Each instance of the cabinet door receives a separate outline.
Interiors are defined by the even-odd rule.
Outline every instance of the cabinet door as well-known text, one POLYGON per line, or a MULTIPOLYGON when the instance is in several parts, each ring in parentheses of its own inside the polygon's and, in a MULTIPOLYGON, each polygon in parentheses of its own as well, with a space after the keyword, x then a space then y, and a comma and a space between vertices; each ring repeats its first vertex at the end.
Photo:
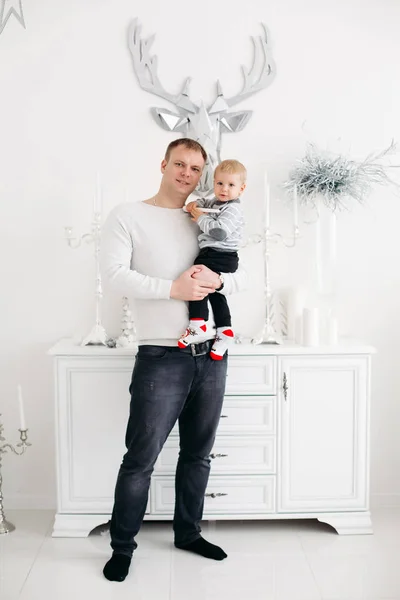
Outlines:
POLYGON ((368 440, 369 412, 368 408, 369 386, 369 357, 323 357, 288 357, 280 359, 278 372, 279 382, 279 417, 278 496, 278 512, 295 512, 366 509, 368 504, 368 440))
POLYGON ((104 359, 100 357, 85 358, 59 358, 57 373, 58 401, 56 406, 57 436, 58 512, 73 512, 110 513, 112 508, 115 484, 119 466, 126 450, 124 444, 126 424, 128 419, 130 398, 128 391, 133 363, 133 359, 104 359))

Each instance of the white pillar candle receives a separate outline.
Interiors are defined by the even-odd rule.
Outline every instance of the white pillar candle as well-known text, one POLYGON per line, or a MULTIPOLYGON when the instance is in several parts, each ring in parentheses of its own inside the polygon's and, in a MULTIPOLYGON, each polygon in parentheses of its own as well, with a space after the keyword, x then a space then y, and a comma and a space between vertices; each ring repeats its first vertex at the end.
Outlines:
POLYGON ((338 342, 338 319, 335 317, 331 316, 328 318, 327 325, 327 343, 330 345, 336 345, 338 342))
POLYGON ((303 320, 302 315, 300 315, 296 317, 295 322, 295 340, 296 344, 302 345, 303 343, 303 320))
POLYGON ((27 430, 26 426, 24 410, 21 385, 19 383, 17 387, 18 395, 18 402, 20 421, 20 429, 23 430, 27 430))
POLYGON ((304 308, 303 313, 303 344, 307 346, 319 346, 319 313, 318 308, 304 308))
POLYGON ((293 195, 293 215, 294 227, 297 228, 298 226, 298 202, 297 185, 294 186, 293 195))
POLYGON ((298 324, 299 317, 301 323, 301 319, 306 300, 306 293, 305 289, 301 287, 289 288, 287 295, 287 301, 286 305, 287 309, 287 319, 288 339, 296 341, 297 343, 301 343, 302 335, 299 335, 298 324), (296 325, 296 320, 297 322, 297 328, 296 325))
POLYGON ((267 172, 265 172, 264 177, 265 199, 265 228, 266 230, 270 228, 270 187, 269 185, 267 172))

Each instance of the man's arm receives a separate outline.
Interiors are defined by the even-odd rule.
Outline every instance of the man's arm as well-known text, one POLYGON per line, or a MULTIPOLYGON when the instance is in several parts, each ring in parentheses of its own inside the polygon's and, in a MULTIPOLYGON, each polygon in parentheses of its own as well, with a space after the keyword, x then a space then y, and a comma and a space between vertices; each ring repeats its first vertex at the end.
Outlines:
MULTIPOLYGON (((235 273, 222 273, 224 280, 224 287, 218 292, 226 296, 235 293, 245 291, 248 287, 248 274, 246 269, 241 264, 235 273)), ((193 279, 201 278, 209 281, 214 284, 217 291, 221 284, 218 274, 203 265, 198 265, 200 271, 192 275, 193 279)))
POLYGON ((232 273, 222 273, 224 280, 224 285, 222 289, 217 293, 227 296, 239 292, 246 291, 248 287, 248 272, 243 266, 239 266, 236 272, 232 273))
POLYGON ((130 268, 133 250, 133 242, 128 228, 129 218, 126 207, 122 205, 111 211, 102 229, 100 261, 102 278, 105 284, 113 291, 123 296, 145 299, 169 299, 173 281, 144 275, 130 268))
POLYGON ((171 298, 183 300, 198 300, 203 298, 209 293, 215 290, 215 285, 200 278, 194 280, 192 275, 198 271, 198 267, 192 267, 183 273, 174 281, 142 274, 135 270, 131 269, 131 261, 134 248, 132 238, 128 228, 129 218, 126 205, 122 205, 114 209, 110 214, 105 223, 102 231, 100 260, 102 280, 111 289, 122 296, 144 299, 167 299, 171 298))

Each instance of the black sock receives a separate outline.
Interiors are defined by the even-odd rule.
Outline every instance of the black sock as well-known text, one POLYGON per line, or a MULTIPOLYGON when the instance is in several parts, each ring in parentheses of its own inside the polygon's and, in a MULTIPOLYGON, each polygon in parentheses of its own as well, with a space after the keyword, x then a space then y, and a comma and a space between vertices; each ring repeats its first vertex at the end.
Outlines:
POLYGON ((110 581, 115 581, 122 582, 126 577, 129 571, 131 561, 131 557, 123 554, 114 554, 111 558, 106 564, 103 571, 104 576, 110 581))
POLYGON ((208 542, 204 538, 200 537, 193 542, 186 545, 179 545, 175 543, 175 546, 180 549, 189 551, 211 559, 218 560, 222 560, 227 557, 227 554, 219 547, 208 542))

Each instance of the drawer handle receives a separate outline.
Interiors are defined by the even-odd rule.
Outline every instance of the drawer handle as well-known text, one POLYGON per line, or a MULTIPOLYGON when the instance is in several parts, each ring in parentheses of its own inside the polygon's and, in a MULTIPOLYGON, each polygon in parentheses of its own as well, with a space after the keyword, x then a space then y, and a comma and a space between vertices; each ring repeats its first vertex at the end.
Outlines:
POLYGON ((227 454, 223 454, 219 453, 216 454, 212 453, 214 454, 210 454, 210 458, 213 459, 218 458, 225 457, 229 456, 227 454))
POLYGON ((226 496, 229 494, 225 493, 207 493, 206 492, 205 497, 217 498, 216 497, 226 496))
POLYGON ((288 393, 287 377, 285 371, 283 374, 283 391, 285 403, 287 400, 287 391, 288 393))
POLYGON ((220 418, 228 418, 228 415, 220 415, 220 418))

